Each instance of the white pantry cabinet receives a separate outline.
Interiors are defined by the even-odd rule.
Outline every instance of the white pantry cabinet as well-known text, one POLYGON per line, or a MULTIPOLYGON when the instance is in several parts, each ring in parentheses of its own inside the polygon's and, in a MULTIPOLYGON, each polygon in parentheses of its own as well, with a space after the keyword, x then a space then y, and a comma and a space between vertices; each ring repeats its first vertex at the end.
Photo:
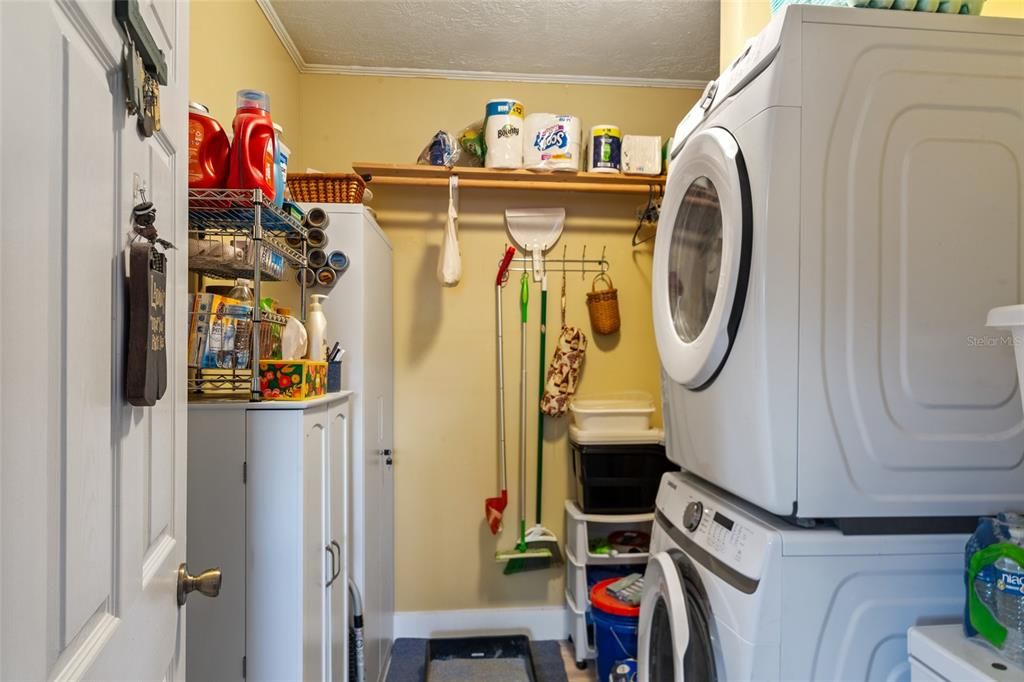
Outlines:
POLYGON ((347 501, 350 440, 350 393, 341 393, 303 402, 197 402, 189 405, 188 492, 189 565, 221 567, 224 576, 219 598, 188 602, 187 676, 189 680, 345 680, 347 671, 348 575, 347 501))

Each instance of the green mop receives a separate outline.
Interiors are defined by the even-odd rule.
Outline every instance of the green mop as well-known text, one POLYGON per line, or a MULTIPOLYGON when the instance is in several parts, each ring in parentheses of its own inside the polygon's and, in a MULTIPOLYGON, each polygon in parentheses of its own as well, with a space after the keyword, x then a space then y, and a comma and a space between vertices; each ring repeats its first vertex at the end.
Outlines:
POLYGON ((542 525, 542 499, 544 428, 544 412, 539 406, 544 394, 545 380, 547 365, 545 356, 547 307, 547 278, 546 273, 542 276, 539 354, 540 364, 538 406, 536 496, 536 524, 526 532, 525 543, 531 549, 547 549, 551 556, 550 564, 561 566, 563 562, 558 540, 554 533, 542 525))
POLYGON ((518 499, 518 540, 513 550, 505 551, 497 551, 496 561, 506 563, 504 574, 509 575, 524 571, 545 569, 551 565, 552 557, 550 549, 544 548, 529 548, 526 539, 526 484, 527 426, 526 422, 527 406, 527 317, 529 293, 529 277, 525 271, 521 278, 521 359, 519 453, 520 457, 520 469, 518 499))

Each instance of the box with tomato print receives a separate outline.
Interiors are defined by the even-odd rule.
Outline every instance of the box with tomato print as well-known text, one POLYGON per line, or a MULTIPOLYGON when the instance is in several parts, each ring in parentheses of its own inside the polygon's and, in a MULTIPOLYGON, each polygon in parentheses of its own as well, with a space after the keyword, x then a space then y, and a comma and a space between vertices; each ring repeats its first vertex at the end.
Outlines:
POLYGON ((300 360, 260 360, 260 385, 263 398, 267 400, 303 400, 324 395, 326 391, 327 379, 327 363, 322 361, 300 360))

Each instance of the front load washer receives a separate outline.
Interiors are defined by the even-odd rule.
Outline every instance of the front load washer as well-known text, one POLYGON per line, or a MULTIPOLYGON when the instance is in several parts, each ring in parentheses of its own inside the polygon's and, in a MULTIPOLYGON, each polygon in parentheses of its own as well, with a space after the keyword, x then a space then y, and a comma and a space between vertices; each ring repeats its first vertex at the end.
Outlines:
POLYGON ((796 5, 784 9, 709 89, 678 127, 656 241, 652 281, 654 326, 663 370, 663 397, 668 456, 685 469, 775 514, 806 519, 835 518, 847 532, 879 532, 901 517, 904 531, 931 526, 946 530, 971 517, 1024 506, 1024 423, 1010 337, 984 327, 989 308, 1024 301, 1024 21, 1003 19, 796 5))
POLYGON ((957 621, 962 615, 964 595, 962 565, 965 534, 898 535, 844 535, 833 527, 799 528, 715 488, 688 473, 665 474, 657 499, 651 549, 640 607, 638 659, 640 682, 727 682, 757 680, 815 681, 834 680, 909 680, 906 631, 916 624, 957 621))

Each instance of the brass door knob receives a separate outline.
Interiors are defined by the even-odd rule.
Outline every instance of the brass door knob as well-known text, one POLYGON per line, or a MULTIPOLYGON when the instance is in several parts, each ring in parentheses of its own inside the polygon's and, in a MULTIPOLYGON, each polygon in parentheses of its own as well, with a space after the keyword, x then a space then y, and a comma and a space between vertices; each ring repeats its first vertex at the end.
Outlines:
POLYGON ((207 597, 218 597, 222 582, 222 571, 218 568, 209 569, 195 576, 188 573, 187 564, 183 562, 178 568, 177 601, 179 607, 185 604, 188 594, 196 590, 207 597))

